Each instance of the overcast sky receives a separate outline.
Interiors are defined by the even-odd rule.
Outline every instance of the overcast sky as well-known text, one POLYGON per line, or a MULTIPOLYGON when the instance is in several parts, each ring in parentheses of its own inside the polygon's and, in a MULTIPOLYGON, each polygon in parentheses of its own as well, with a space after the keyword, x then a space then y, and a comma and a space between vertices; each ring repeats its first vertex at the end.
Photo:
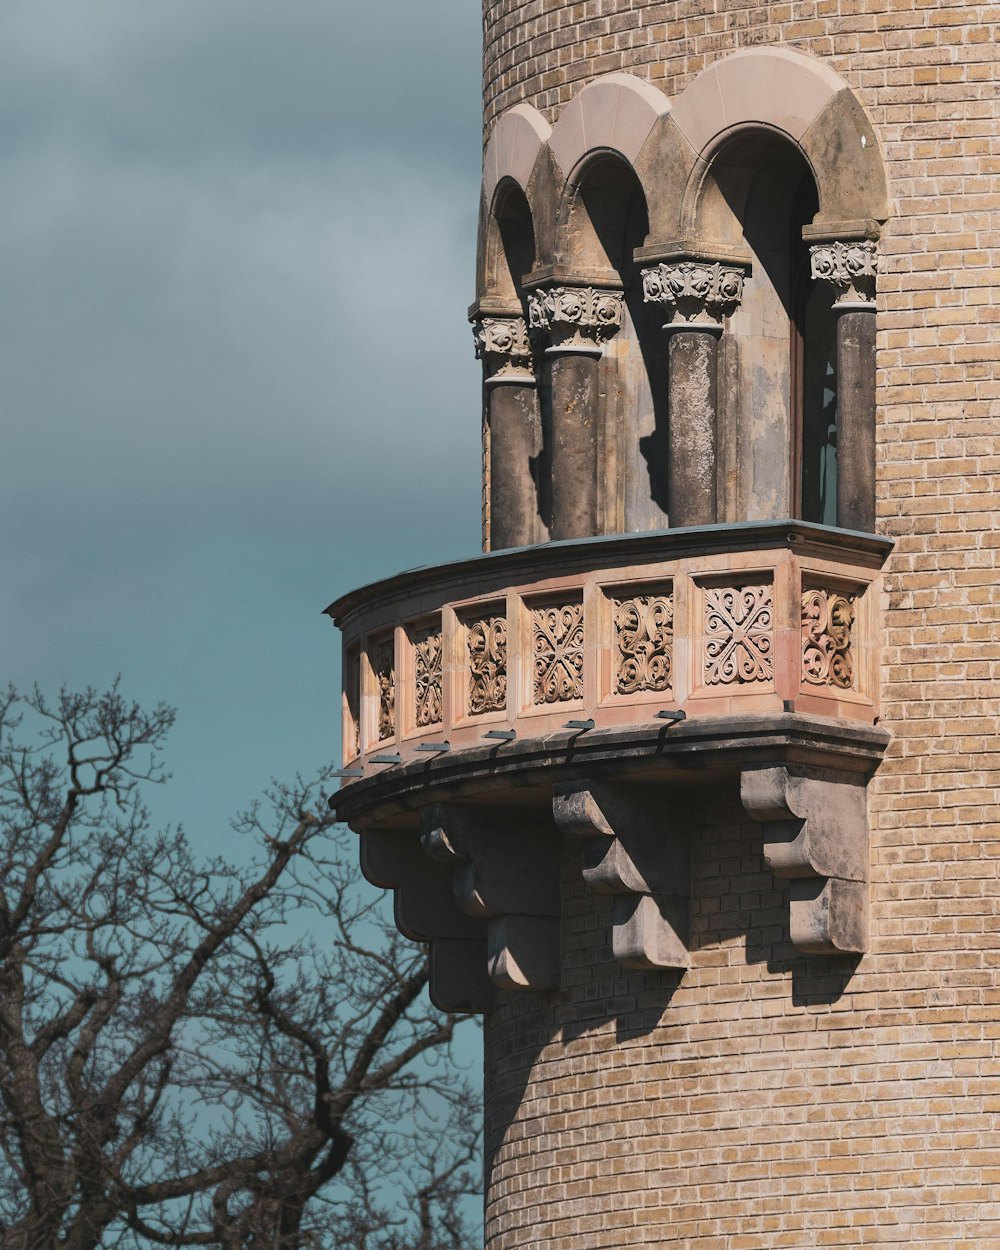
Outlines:
POLYGON ((20 684, 105 684, 121 670, 125 692, 180 708, 168 759, 176 777, 156 807, 161 819, 182 819, 195 841, 223 849, 227 815, 253 797, 269 778, 309 769, 339 749, 338 637, 320 609, 351 587, 403 568, 475 552, 479 547, 479 377, 464 312, 474 293, 475 224, 480 170, 480 11, 470 0, 384 0, 375 6, 324 0, 4 0, 0 10, 2 365, 4 412, 0 625, 8 676, 20 684))

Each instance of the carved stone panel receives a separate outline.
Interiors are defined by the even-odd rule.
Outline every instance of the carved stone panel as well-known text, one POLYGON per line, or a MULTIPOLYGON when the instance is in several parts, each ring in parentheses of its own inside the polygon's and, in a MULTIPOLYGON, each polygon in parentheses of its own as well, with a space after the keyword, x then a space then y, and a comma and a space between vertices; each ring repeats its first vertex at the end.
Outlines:
POLYGON ((855 619, 855 596, 838 591, 811 588, 803 590, 801 619, 802 639, 802 681, 810 685, 849 689, 855 687, 855 671, 852 644, 853 627, 855 619))
POLYGON ((641 594, 625 600, 613 600, 616 655, 615 662, 614 689, 617 694, 631 695, 643 692, 663 692, 671 687, 673 656, 673 594, 668 592, 663 594, 641 594))
POLYGON ((466 645, 469 668, 468 715, 475 716, 505 710, 507 693, 507 623, 506 616, 489 614, 466 622, 466 645))
POLYGON ((771 682, 773 678, 773 588, 771 583, 733 587, 706 587, 704 593, 704 678, 707 685, 740 685, 771 682))
POLYGON ((579 602, 562 605, 533 608, 531 612, 533 672, 533 704, 540 705, 576 700, 583 697, 584 639, 583 605, 579 602))
POLYGON ((415 692, 415 724, 418 729, 441 723, 443 714, 442 681, 442 627, 438 624, 415 631, 413 637, 415 692))
POLYGON ((380 742, 392 738, 395 732, 396 673, 395 668, 394 638, 390 636, 374 643, 370 655, 372 668, 376 683, 378 699, 377 737, 380 742))

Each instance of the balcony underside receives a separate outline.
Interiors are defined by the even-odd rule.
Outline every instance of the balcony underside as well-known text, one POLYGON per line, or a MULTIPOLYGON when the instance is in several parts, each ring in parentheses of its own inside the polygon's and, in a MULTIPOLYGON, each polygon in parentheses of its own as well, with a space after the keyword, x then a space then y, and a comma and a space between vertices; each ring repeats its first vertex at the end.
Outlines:
POLYGON ((764 858, 775 877, 788 879, 790 941, 803 953, 853 957, 866 948, 868 892, 867 785, 890 740, 878 723, 881 568, 892 544, 877 537, 791 522, 771 522, 550 544, 405 574, 346 596, 328 610, 344 633, 345 683, 343 705, 345 784, 330 804, 361 836, 362 868, 374 883, 393 890, 399 929, 431 946, 432 995, 446 1009, 488 1010, 496 989, 546 991, 560 985, 561 855, 567 839, 578 840, 583 881, 594 893, 612 896, 611 951, 623 967, 682 970, 689 965, 693 830, 690 795, 739 794, 744 816, 760 824, 764 858))

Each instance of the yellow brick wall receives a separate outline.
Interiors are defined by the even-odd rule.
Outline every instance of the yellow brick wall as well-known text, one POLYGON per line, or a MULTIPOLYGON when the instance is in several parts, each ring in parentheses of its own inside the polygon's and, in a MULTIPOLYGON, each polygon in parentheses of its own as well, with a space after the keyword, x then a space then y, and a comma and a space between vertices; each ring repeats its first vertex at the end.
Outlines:
POLYGON ((762 863, 760 829, 740 817, 735 793, 697 811, 692 968, 683 978, 624 972, 610 960, 608 908, 582 889, 572 847, 567 849, 562 992, 552 996, 506 996, 487 1026, 488 1250, 674 1246, 700 1250, 768 1250, 831 1246, 1000 1247, 1000 569, 1000 52, 1000 5, 836 0, 764 5, 718 0, 652 3, 488 0, 486 4, 485 121, 524 99, 552 118, 578 88, 598 73, 628 69, 674 96, 709 62, 748 44, 783 43, 825 58, 856 90, 874 122, 887 166, 893 215, 884 232, 878 299, 878 528, 898 541, 889 566, 883 675, 883 721, 895 738, 871 789, 871 949, 855 968, 799 955, 788 945, 786 891, 762 863))

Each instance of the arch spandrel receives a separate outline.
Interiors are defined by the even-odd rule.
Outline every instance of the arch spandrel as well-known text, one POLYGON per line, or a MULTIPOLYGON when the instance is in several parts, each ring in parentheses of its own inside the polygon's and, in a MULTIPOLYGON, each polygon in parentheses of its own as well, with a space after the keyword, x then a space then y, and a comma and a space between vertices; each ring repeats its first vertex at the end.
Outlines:
POLYGON ((813 224, 816 231, 823 230, 829 234, 872 233, 871 223, 885 223, 891 214, 884 166, 876 133, 862 105, 852 90, 846 86, 829 103, 802 138, 801 147, 816 175, 820 199, 820 210, 813 224))

